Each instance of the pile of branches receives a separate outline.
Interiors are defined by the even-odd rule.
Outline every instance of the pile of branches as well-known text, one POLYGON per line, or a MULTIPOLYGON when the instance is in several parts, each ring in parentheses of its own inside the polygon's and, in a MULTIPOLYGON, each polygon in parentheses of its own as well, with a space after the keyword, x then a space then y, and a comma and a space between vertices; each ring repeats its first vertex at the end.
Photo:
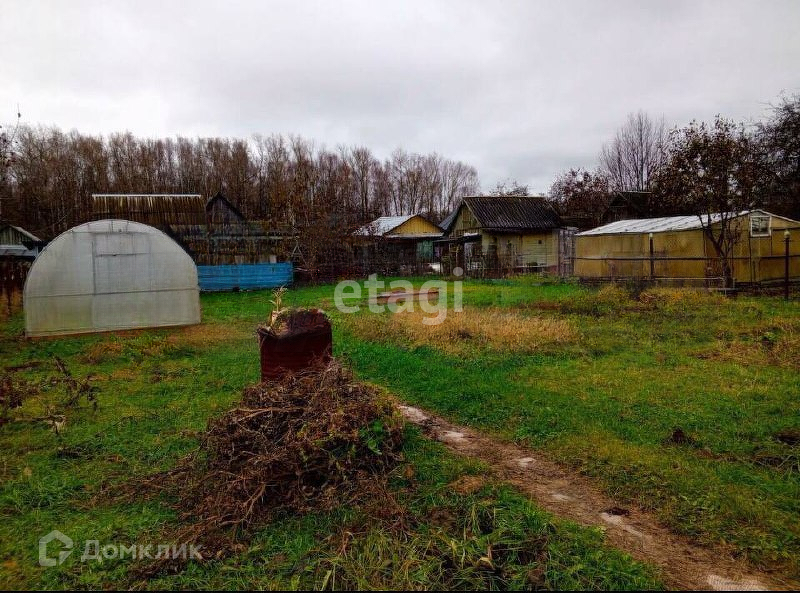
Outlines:
POLYGON ((268 520, 275 511, 302 512, 329 508, 367 498, 399 462, 402 439, 402 420, 387 399, 373 387, 358 382, 335 360, 328 365, 289 375, 279 382, 268 382, 246 388, 237 406, 218 418, 211 420, 197 451, 181 461, 173 470, 154 476, 137 485, 136 491, 165 491, 176 496, 176 507, 188 525, 175 535, 181 543, 201 543, 205 550, 203 558, 218 556, 226 546, 223 542, 242 528, 268 520))

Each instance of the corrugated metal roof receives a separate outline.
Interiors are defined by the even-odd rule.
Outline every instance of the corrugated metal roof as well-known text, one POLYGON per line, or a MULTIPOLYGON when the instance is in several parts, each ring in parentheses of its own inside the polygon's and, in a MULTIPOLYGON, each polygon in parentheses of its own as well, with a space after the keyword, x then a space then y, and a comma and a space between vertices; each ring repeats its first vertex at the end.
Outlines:
POLYGON ((455 220, 460 209, 460 204, 459 207, 455 208, 445 219, 440 222, 439 226, 448 234, 455 220))
POLYGON ((403 216, 387 216, 381 217, 363 226, 354 233, 355 235, 368 236, 382 236, 411 219, 415 215, 407 215, 403 216))
MULTIPOLYGON (((401 216, 388 216, 380 217, 357 230, 352 234, 360 236, 384 236, 411 219, 421 215, 414 214, 401 216)), ((408 238, 420 238, 434 236, 440 236, 432 234, 415 234, 413 235, 402 235, 408 238)))
POLYGON ((474 196, 464 198, 464 202, 474 214, 481 228, 488 230, 506 231, 529 230, 547 230, 562 227, 562 221, 556 212, 544 197, 528 196, 474 196))
MULTIPOLYGON (((680 216, 623 220, 614 222, 586 231, 577 234, 577 236, 586 236, 608 234, 617 234, 628 233, 632 234, 645 233, 670 232, 699 229, 703 228, 703 224, 709 224, 709 217, 704 216, 702 224, 698 215, 680 216)), ((710 224, 714 224, 720 221, 723 215, 719 213, 710 214, 710 224)), ((726 217, 747 215, 750 211, 745 211, 738 214, 730 213, 726 217)))

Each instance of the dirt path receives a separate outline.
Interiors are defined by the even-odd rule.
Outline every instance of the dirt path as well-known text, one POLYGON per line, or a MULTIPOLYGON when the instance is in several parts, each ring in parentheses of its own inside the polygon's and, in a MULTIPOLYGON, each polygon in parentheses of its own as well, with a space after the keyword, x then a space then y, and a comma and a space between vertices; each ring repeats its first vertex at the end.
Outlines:
POLYGON ((421 427, 425 434, 443 443, 456 452, 485 461, 492 467, 499 478, 514 485, 532 497, 539 506, 556 515, 586 525, 602 526, 611 545, 627 552, 637 559, 661 567, 666 585, 672 589, 695 590, 764 590, 797 588, 798 584, 759 571, 717 549, 695 545, 687 538, 674 534, 660 524, 652 514, 632 507, 621 509, 588 478, 545 459, 535 452, 482 435, 473 430, 461 427, 414 407, 397 405, 407 420, 421 427))

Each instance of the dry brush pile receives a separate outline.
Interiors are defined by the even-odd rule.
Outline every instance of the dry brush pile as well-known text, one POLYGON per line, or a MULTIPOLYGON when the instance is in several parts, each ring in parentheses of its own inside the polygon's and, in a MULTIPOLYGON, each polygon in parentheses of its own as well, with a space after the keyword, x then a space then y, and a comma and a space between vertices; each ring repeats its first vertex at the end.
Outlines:
MULTIPOLYGON (((238 405, 220 417, 211 420, 196 452, 183 459, 173 470, 150 477, 134 485, 131 492, 164 492, 173 497, 181 520, 189 522, 172 536, 181 543, 196 543, 203 546, 203 559, 221 557, 230 546, 232 539, 246 528, 269 520, 276 511, 301 512, 326 509, 350 502, 357 504, 385 482, 388 473, 399 461, 402 442, 402 420, 388 400, 377 389, 354 380, 353 376, 336 361, 289 376, 278 382, 266 382, 246 388, 238 405)), ((146 574, 164 569, 163 564, 146 567, 146 574)))

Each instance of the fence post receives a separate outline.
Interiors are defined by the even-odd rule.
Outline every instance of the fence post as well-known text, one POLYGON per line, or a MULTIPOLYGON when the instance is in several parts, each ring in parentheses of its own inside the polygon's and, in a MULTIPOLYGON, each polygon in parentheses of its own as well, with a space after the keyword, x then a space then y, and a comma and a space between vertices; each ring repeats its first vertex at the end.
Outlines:
POLYGON ((785 253, 784 264, 784 296, 785 300, 789 301, 789 262, 790 252, 789 247, 790 237, 790 233, 787 228, 784 232, 785 253))
POLYGON ((653 280, 654 278, 654 236, 651 231, 649 234, 649 246, 650 268, 650 279, 653 280))

